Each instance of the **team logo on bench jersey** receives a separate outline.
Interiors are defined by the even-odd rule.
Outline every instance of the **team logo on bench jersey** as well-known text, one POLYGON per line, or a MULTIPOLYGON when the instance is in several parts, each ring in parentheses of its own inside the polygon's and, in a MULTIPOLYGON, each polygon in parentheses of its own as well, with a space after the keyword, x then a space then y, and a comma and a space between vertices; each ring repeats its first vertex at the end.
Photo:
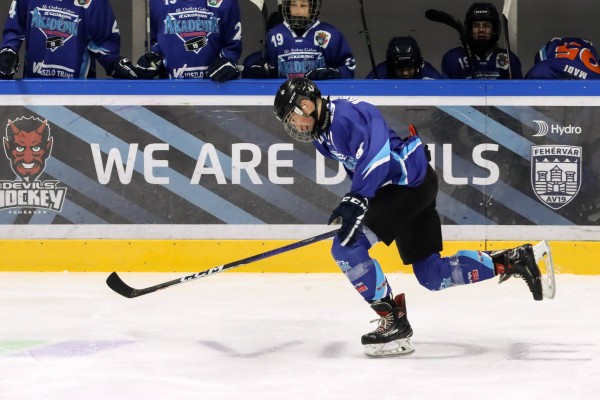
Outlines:
POLYGON ((32 28, 37 28, 46 38, 46 48, 53 52, 64 45, 70 39, 78 34, 78 27, 80 20, 79 16, 67 10, 48 9, 40 7, 32 10, 32 19, 31 24, 32 28))
POLYGON ((208 36, 212 33, 219 32, 218 20, 213 13, 206 12, 201 10, 191 10, 187 11, 174 13, 169 13, 164 22, 164 34, 169 35, 176 35, 182 40, 187 51, 192 51, 198 54, 201 49, 205 47, 208 41, 208 36))
POLYGON ((537 197, 545 204, 549 207, 556 210, 564 206, 574 199, 579 191, 581 183, 582 159, 582 147, 578 146, 556 145, 531 146, 531 180, 533 189, 537 197))

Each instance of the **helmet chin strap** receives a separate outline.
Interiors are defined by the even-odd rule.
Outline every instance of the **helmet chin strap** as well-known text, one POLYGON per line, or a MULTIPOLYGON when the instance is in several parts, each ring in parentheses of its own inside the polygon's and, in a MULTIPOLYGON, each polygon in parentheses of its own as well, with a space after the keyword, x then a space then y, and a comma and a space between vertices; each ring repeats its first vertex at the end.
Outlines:
POLYGON ((319 134, 323 133, 327 131, 330 125, 331 121, 331 113, 328 107, 330 101, 330 97, 328 95, 327 99, 321 98, 321 103, 319 111, 317 113, 317 106, 311 115, 315 119, 315 124, 313 130, 314 134, 319 134))

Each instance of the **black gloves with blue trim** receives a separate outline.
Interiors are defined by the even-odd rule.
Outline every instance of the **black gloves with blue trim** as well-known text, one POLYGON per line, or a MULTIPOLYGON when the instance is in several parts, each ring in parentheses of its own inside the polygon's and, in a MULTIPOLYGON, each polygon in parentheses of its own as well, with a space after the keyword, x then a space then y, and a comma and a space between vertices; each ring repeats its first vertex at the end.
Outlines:
POLYGON ((352 244, 357 239, 360 227, 364 216, 368 209, 368 199, 352 193, 347 193, 342 199, 340 204, 333 211, 328 221, 328 225, 335 224, 342 224, 336 235, 337 235, 340 240, 342 246, 347 246, 352 244))

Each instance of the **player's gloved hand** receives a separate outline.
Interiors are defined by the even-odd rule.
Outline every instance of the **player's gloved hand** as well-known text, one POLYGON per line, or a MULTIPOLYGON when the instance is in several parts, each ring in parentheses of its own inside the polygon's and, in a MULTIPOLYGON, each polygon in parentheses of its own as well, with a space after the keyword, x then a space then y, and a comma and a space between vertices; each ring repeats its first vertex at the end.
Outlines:
POLYGON ((125 57, 122 57, 113 61, 110 66, 110 71, 109 75, 116 79, 139 79, 135 71, 135 68, 129 59, 125 57))
POLYGON ((139 79, 153 79, 158 76, 164 65, 163 59, 157 52, 149 51, 141 56, 138 60, 136 66, 136 73, 139 79))
POLYGON ((337 69, 333 68, 317 68, 308 72, 305 76, 307 78, 313 80, 341 79, 341 73, 337 69))
POLYGON ((234 79, 236 79, 240 76, 240 72, 235 64, 232 60, 225 58, 218 58, 209 66, 208 71, 209 78, 214 81, 221 83, 234 79))
POLYGON ((18 71, 20 65, 19 60, 18 54, 11 48, 6 47, 0 50, 0 79, 12 79, 14 74, 18 71))
POLYGON ((262 62, 261 64, 252 65, 248 68, 245 68, 242 74, 242 78, 255 79, 265 79, 276 78, 276 71, 275 67, 266 62, 262 62))
POLYGON ((368 199, 352 193, 347 193, 342 199, 340 204, 333 211, 328 221, 328 225, 335 224, 341 224, 341 227, 336 234, 340 240, 342 246, 346 246, 352 244, 357 238, 362 220, 368 208, 368 199))

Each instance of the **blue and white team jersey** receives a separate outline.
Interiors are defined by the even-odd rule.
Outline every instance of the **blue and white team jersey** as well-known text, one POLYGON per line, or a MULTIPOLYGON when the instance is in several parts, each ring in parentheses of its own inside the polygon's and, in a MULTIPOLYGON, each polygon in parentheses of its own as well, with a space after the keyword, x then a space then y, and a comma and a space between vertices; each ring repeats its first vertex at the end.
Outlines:
POLYGON ((242 50, 242 31, 239 4, 237 0, 150 0, 151 12, 151 40, 155 43, 151 49, 163 57, 165 66, 171 78, 180 79, 197 79, 208 78, 207 69, 218 57, 230 59, 234 64, 238 63, 242 50))
MULTIPOLYGON (((424 61, 420 74, 410 79, 419 79, 428 80, 441 79, 442 77, 440 73, 428 62, 424 61)), ((388 77, 387 62, 383 62, 378 64, 377 63, 375 70, 373 70, 367 75, 365 79, 375 79, 375 72, 377 72, 377 79, 395 79, 388 77)))
MULTIPOLYGON (((495 48, 484 59, 473 53, 474 61, 474 68, 476 79, 510 79, 508 56, 505 49, 495 48)), ((445 53, 442 60, 442 77, 449 79, 472 79, 471 68, 470 70, 465 50, 461 47, 457 47, 445 53)), ((521 63, 516 54, 510 51, 510 71, 513 80, 522 78, 522 70, 521 63)))
POLYGON ((24 78, 86 78, 92 63, 90 52, 94 53, 97 60, 107 69, 115 59, 120 58, 120 33, 109 0, 12 0, 0 48, 9 47, 18 53, 22 42, 26 41, 24 72, 24 78))
POLYGON ((582 38, 564 37, 557 37, 548 42, 537 54, 535 58, 535 65, 526 73, 525 79, 593 80, 600 79, 600 59, 597 51, 591 42, 582 38))
POLYGON ((413 187, 420 185, 424 178, 428 167, 428 163, 424 146, 417 135, 402 139, 387 125, 381 113, 375 106, 354 98, 340 98, 330 102, 331 124, 328 132, 322 134, 313 143, 317 150, 326 157, 337 160, 343 164, 352 181, 350 192, 372 199, 378 189, 389 184, 402 185, 413 187))
POLYGON ((278 77, 285 78, 303 77, 310 71, 317 68, 336 68, 340 73, 342 79, 353 79, 356 65, 355 58, 347 41, 338 29, 332 25, 316 19, 312 24, 308 26, 302 36, 298 36, 294 30, 285 21, 276 25, 267 33, 267 61, 277 68, 278 77))

